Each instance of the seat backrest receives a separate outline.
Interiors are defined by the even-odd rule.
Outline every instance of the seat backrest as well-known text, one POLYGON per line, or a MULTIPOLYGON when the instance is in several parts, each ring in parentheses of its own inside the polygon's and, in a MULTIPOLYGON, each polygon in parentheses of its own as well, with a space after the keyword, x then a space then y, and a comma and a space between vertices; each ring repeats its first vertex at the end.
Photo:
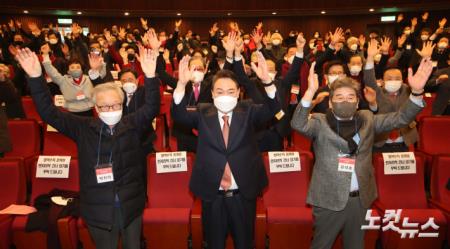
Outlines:
POLYGON ((36 173, 37 159, 33 164, 32 168, 31 183, 32 189, 30 202, 33 206, 35 198, 40 195, 49 193, 51 190, 56 189, 66 190, 73 191, 79 191, 79 180, 78 159, 71 158, 70 162, 69 173, 69 178, 36 178, 36 173))
POLYGON ((310 139, 303 135, 295 131, 293 131, 292 134, 292 140, 293 148, 297 149, 295 150, 311 151, 312 142, 310 139))
POLYGON ((26 194, 26 183, 25 172, 24 167, 20 159, 0 159, 0 180, 1 184, 0 193, 0 210, 5 208, 12 204, 22 204, 25 202, 26 194))
POLYGON ((44 136, 43 155, 56 155, 78 157, 78 152, 76 144, 74 141, 62 134, 58 132, 44 132, 44 136))
POLYGON ((26 97, 22 97, 22 103, 26 117, 29 119, 33 119, 39 122, 42 122, 42 120, 40 116, 37 111, 33 101, 31 97, 27 96, 26 97))
POLYGON ((428 96, 426 96, 430 93, 426 93, 424 97, 423 98, 426 104, 425 108, 416 116, 416 120, 420 121, 422 118, 432 116, 432 109, 434 101, 435 101, 436 95, 435 93, 432 93, 428 96))
POLYGON ((304 207, 306 204, 306 198, 309 185, 312 167, 312 155, 308 152, 300 152, 301 171, 297 171, 276 173, 270 173, 269 157, 267 153, 262 154, 269 181, 269 185, 263 194, 263 199, 266 206, 279 207, 304 207))
POLYGON ((156 154, 150 154, 147 158, 147 183, 148 207, 153 208, 158 208, 179 207, 188 208, 192 207, 193 197, 189 190, 189 182, 192 170, 194 159, 194 155, 189 153, 187 155, 187 172, 163 173, 156 173, 156 154))
POLYGON ((385 207, 390 209, 409 208, 428 208, 424 184, 424 160, 421 156, 415 155, 416 163, 416 174, 400 174, 386 175, 384 172, 384 162, 382 154, 374 154, 373 158, 373 162, 378 194, 378 199, 385 207))
POLYGON ((431 169, 431 186, 430 184, 431 196, 432 198, 440 202, 445 204, 450 207, 450 190, 446 189, 447 184, 450 179, 450 155, 442 156, 438 156, 434 157, 431 169))
POLYGON ((164 117, 163 115, 159 115, 156 119, 156 127, 155 131, 156 135, 156 139, 154 142, 154 149, 157 151, 164 151, 166 147, 165 127, 164 122, 164 117))
POLYGON ((39 154, 40 153, 41 137, 41 130, 36 120, 30 119, 25 120, 8 120, 8 127, 13 147, 12 151, 6 153, 6 157, 26 157, 39 154))
POLYGON ((450 154, 450 117, 444 116, 435 117, 431 116, 422 118, 419 125, 419 138, 418 149, 432 155, 445 154, 450 154))

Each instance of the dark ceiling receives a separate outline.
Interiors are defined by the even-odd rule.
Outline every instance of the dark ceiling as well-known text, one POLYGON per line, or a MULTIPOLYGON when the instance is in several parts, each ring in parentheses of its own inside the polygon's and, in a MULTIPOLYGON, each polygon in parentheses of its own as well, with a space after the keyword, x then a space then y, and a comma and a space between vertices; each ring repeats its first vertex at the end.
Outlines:
POLYGON ((104 0, 50 0, 46 1, 18 0, 0 0, 0 13, 13 14, 22 14, 26 9, 30 15, 47 15, 70 16, 80 14, 84 16, 118 16, 128 12, 130 17, 144 16, 161 17, 173 17, 179 15, 183 16, 208 17, 232 16, 239 17, 272 16, 270 15, 286 16, 321 15, 323 10, 328 15, 367 14, 371 8, 374 13, 386 13, 416 11, 422 10, 424 6, 429 10, 450 10, 449 0, 370 0, 366 1, 356 0, 316 0, 312 1, 288 0, 218 0, 164 0, 156 1, 152 0, 142 1, 104 0))

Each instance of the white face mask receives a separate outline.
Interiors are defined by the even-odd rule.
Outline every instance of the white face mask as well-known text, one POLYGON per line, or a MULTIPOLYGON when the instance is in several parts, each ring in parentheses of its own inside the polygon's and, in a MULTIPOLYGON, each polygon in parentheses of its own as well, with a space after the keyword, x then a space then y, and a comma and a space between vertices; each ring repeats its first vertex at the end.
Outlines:
POLYGON ((272 44, 275 46, 277 46, 281 44, 281 40, 277 39, 273 39, 275 40, 272 40, 272 44))
POLYGON ((310 49, 314 49, 315 48, 315 44, 314 43, 310 43, 309 45, 310 49))
POLYGON ((248 45, 250 42, 250 40, 246 39, 244 40, 244 44, 248 45))
POLYGON ((384 89, 388 92, 390 93, 394 93, 398 91, 401 87, 403 83, 401 80, 388 80, 390 81, 385 81, 384 89))
POLYGON ((112 126, 112 125, 116 125, 120 120, 122 116, 122 110, 117 110, 119 111, 105 112, 100 112, 99 114, 99 118, 106 124, 112 126))
POLYGON ((291 64, 293 63, 294 57, 295 56, 291 56, 287 58, 288 63, 291 64))
POLYGON ((352 51, 356 51, 358 47, 358 45, 356 44, 352 44, 350 47, 350 48, 352 51))
POLYGON ((49 39, 49 43, 53 45, 56 44, 57 44, 58 40, 58 39, 51 38, 53 39, 49 39))
MULTIPOLYGON (((211 46, 211 50, 213 53, 217 53, 218 49, 217 46, 211 46)), ((180 50, 181 52, 181 49, 180 50)))
POLYGON ((409 35, 410 35, 411 31, 412 30, 404 30, 404 34, 409 35))
POLYGON ((197 83, 202 82, 204 78, 204 73, 199 71, 194 71, 192 74, 191 81, 197 83))
POLYGON ((374 61, 377 62, 379 62, 381 59, 382 55, 380 54, 376 54, 374 57, 374 61))
POLYGON ((330 85, 340 77, 339 75, 328 75, 327 77, 327 81, 328 85, 330 85))
POLYGON ((128 94, 132 94, 136 91, 137 87, 137 85, 135 83, 131 82, 127 82, 122 85, 123 90, 128 94))
POLYGON ((236 97, 225 95, 217 97, 214 98, 214 104, 217 109, 223 113, 228 113, 231 111, 235 108, 237 104, 238 98, 236 97))
POLYGON ((440 49, 444 49, 447 48, 448 45, 447 42, 439 42, 438 45, 439 50, 440 49))
POLYGON ((360 71, 361 73, 362 68, 363 67, 358 65, 354 65, 350 67, 350 72, 352 76, 356 76, 359 75, 360 71))
POLYGON ((424 41, 428 40, 429 36, 427 35, 421 35, 421 40, 424 41))
POLYGON ((270 72, 268 74, 271 80, 273 81, 275 79, 276 75, 276 73, 270 72))

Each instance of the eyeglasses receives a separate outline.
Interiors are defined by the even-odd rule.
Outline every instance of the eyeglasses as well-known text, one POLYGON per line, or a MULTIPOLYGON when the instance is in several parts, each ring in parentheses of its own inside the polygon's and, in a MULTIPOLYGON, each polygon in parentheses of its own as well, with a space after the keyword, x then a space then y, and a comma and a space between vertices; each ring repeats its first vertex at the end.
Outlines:
POLYGON ((98 106, 97 104, 97 108, 102 112, 106 112, 111 110, 112 109, 113 111, 117 111, 122 109, 122 104, 115 104, 113 105, 108 105, 98 106))

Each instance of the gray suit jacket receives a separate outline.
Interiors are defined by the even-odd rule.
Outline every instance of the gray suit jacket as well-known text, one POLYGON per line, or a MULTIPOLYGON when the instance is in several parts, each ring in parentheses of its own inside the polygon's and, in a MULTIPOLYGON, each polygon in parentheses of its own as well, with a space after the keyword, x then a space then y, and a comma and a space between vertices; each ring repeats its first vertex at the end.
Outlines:
MULTIPOLYGON (((338 172, 338 154, 340 149, 343 153, 349 153, 347 142, 333 131, 329 125, 324 114, 312 114, 311 118, 308 118, 311 108, 307 108, 299 104, 296 109, 291 124, 292 128, 312 139, 315 153, 315 162, 308 194, 307 203, 312 205, 336 211, 344 210, 348 200, 351 183, 351 173, 343 172, 338 172)), ((355 170, 359 186, 360 197, 362 204, 365 208, 369 208, 374 200, 377 198, 377 192, 372 163, 372 149, 375 135, 380 133, 389 131, 409 124, 423 108, 408 100, 401 108, 398 112, 374 115, 372 112, 365 110, 358 111, 362 124, 359 133, 360 141, 358 146, 359 152, 356 158, 356 165, 355 170)))
MULTIPOLYGON (((364 81, 366 85, 376 90, 377 98, 376 98, 378 106, 378 114, 382 114, 386 113, 395 112, 399 110, 406 101, 408 101, 411 91, 409 85, 403 84, 399 91, 398 95, 394 101, 391 100, 387 91, 377 85, 375 75, 374 69, 370 69, 368 70, 364 70, 364 81)), ((400 127, 400 133, 406 145, 408 146, 415 143, 417 141, 418 135, 416 127, 416 123, 413 119, 409 124, 403 127, 400 127)), ((374 147, 382 147, 386 141, 389 137, 390 132, 386 132, 379 134, 375 137, 374 147)))

